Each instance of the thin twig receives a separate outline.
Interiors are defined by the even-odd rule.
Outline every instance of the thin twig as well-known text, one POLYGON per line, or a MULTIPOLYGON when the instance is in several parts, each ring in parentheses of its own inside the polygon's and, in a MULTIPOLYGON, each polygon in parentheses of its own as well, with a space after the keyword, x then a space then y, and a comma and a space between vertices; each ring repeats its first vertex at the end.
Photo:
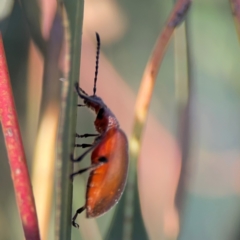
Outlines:
POLYGON ((21 219, 26 240, 36 240, 40 239, 39 232, 38 223, 35 204, 29 175, 24 151, 15 106, 8 71, 4 50, 4 48, 1 33, 0 36, 0 114, 2 126, 3 131, 5 139, 11 172, 11 174, 14 186, 17 203, 21 219))

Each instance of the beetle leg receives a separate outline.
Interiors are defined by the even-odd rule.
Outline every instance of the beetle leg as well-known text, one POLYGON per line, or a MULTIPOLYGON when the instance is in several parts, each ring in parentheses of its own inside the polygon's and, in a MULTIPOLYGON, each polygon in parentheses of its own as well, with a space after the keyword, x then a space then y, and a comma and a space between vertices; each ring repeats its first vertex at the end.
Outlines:
MULTIPOLYGON (((76 133, 75 137, 80 138, 94 137, 98 137, 101 135, 97 134, 86 134, 80 135, 76 133)), ((83 148, 90 147, 93 145, 91 144, 76 144, 73 146, 78 147, 82 147, 83 148)))
POLYGON ((75 176, 76 175, 82 174, 83 173, 89 170, 93 170, 101 166, 105 163, 107 162, 106 158, 102 159, 98 162, 100 163, 93 164, 90 166, 86 168, 80 169, 79 171, 75 172, 70 175, 71 180, 73 181, 73 179, 75 176))
POLYGON ((93 145, 91 144, 76 144, 73 146, 77 147, 81 147, 84 148, 91 147, 93 145))
POLYGON ((81 155, 76 159, 75 160, 72 153, 70 156, 70 158, 72 162, 79 162, 91 151, 96 147, 98 143, 94 143, 91 147, 88 148, 90 149, 88 149, 81 155))
POLYGON ((78 214, 82 213, 85 209, 87 207, 84 206, 78 209, 77 210, 72 219, 72 225, 77 228, 79 228, 79 226, 75 221, 78 215, 78 214))
POLYGON ((78 170, 80 171, 75 172, 70 175, 70 179, 73 181, 74 176, 79 174, 83 174, 82 173, 87 171, 88 170, 92 168, 92 166, 82 169, 78 170))
POLYGON ((75 137, 80 138, 94 137, 98 137, 100 135, 98 134, 86 134, 80 135, 76 133, 75 137))

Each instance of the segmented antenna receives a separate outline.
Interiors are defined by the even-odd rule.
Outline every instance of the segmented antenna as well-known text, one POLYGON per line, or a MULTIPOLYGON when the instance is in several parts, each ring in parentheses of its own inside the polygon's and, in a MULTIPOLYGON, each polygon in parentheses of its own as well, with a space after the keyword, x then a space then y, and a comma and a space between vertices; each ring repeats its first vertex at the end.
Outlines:
POLYGON ((95 95, 96 91, 96 86, 98 71, 99 64, 99 60, 100 44, 100 37, 98 33, 96 32, 97 47, 96 58, 95 74, 94 81, 93 95, 95 95))

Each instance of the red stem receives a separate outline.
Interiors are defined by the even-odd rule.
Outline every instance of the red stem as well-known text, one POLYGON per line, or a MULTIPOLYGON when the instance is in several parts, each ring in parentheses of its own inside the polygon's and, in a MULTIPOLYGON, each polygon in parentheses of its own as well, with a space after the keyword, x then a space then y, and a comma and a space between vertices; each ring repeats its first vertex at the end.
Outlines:
POLYGON ((11 174, 14 186, 17 203, 20 214, 21 219, 26 240, 40 240, 36 210, 30 179, 29 175, 24 151, 15 107, 8 71, 4 50, 4 48, 1 33, 0 34, 0 117, 6 145, 7 149, 8 157, 11 170, 11 174))

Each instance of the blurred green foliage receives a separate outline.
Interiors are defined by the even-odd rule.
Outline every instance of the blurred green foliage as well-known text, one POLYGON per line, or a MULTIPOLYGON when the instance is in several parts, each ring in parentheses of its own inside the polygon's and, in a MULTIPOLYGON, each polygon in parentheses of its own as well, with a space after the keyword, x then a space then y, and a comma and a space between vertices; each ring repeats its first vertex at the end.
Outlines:
MULTIPOLYGON (((182 220, 182 229, 179 239, 184 240, 192 239, 221 240, 238 240, 240 235, 238 226, 240 220, 239 199, 240 153, 240 126, 239 122, 240 114, 240 85, 239 81, 240 71, 239 65, 240 59, 239 44, 228 1, 218 0, 195 0, 188 15, 188 41, 190 52, 190 74, 193 87, 193 98, 191 104, 191 119, 192 124, 189 162, 191 166, 187 173, 188 192, 185 199, 184 214, 182 220)), ((121 41, 102 48, 104 52, 130 87, 137 93, 141 77, 146 63, 158 35, 172 6, 171 1, 156 0, 146 1, 125 1, 118 1, 128 19, 127 31, 121 41)), ((9 15, 0 21, 0 27, 3 35, 10 75, 12 82, 24 142, 30 170, 33 150, 34 146, 27 143, 26 136, 26 79, 30 32, 23 12, 17 0, 9 15)), ((174 47, 171 43, 161 68, 155 88, 151 107, 151 111, 161 124, 170 131, 173 135, 177 136, 177 103, 175 99, 174 66, 174 47)), ((0 238, 5 240, 18 239, 23 236, 16 206, 3 137, 0 137, 0 148, 2 158, 0 170, 0 223, 1 229, 0 238)), ((81 120, 84 124, 84 128, 90 129, 92 125, 89 119, 89 114, 81 114, 81 120)), ((105 221, 98 220, 101 228, 105 221)), ((78 206, 81 200, 75 200, 78 206)), ((74 236, 77 240, 78 235, 74 232, 74 236)), ((103 236, 107 233, 102 230, 103 236)))

